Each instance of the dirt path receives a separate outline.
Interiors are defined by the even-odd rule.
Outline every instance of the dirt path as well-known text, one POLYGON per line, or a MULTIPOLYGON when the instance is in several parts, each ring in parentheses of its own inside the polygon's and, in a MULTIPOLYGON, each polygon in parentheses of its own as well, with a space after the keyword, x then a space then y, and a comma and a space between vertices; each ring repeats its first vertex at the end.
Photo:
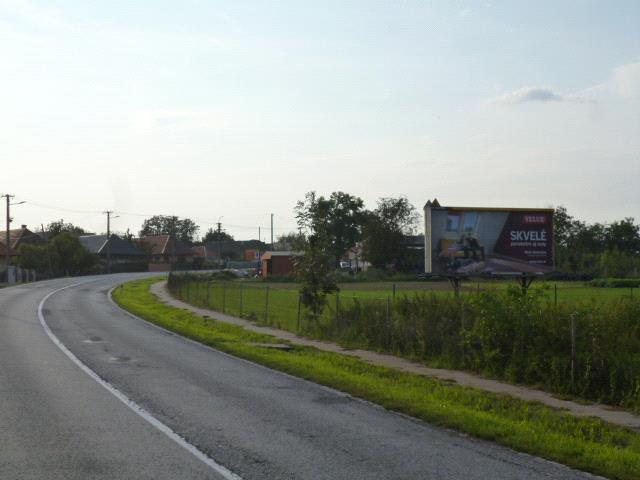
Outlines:
POLYGON ((542 391, 483 378, 461 371, 431 368, 418 363, 391 355, 356 349, 346 349, 333 343, 303 338, 285 330, 259 326, 250 321, 216 311, 193 306, 172 297, 166 289, 166 281, 152 284, 151 291, 164 303, 177 308, 186 309, 202 316, 208 316, 224 322, 240 326, 252 331, 273 336, 296 345, 310 346, 321 350, 353 356, 372 364, 393 368, 402 371, 445 380, 452 380, 461 385, 498 393, 507 394, 526 401, 536 401, 555 408, 565 409, 577 416, 596 417, 613 424, 640 430, 640 417, 626 411, 599 404, 586 405, 556 398, 550 394, 542 391))

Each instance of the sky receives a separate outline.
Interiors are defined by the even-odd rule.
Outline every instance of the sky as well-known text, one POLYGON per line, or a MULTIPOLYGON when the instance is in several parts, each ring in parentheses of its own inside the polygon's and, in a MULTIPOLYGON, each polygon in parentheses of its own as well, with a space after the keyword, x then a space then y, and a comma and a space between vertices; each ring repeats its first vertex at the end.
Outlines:
POLYGON ((95 232, 106 231, 105 210, 116 210, 112 230, 138 232, 146 215, 164 214, 188 217, 200 224, 202 234, 218 221, 237 239, 269 238, 270 214, 274 214, 275 236, 295 229, 294 206, 310 190, 326 195, 339 190, 361 197, 371 209, 380 197, 406 196, 419 211, 427 200, 436 197, 442 205, 529 207, 565 206, 571 215, 589 222, 609 222, 640 214, 640 1, 627 1, 322 1, 132 1, 0 0, 0 193, 14 194, 13 225, 37 228, 59 218, 95 232))

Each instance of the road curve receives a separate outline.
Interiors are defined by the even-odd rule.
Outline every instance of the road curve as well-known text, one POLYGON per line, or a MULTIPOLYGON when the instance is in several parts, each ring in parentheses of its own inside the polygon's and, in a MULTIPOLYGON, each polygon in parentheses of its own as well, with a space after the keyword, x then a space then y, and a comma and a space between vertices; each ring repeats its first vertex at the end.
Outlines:
POLYGON ((238 477, 245 479, 561 479, 586 479, 594 476, 418 421, 310 382, 286 375, 190 342, 130 316, 108 301, 109 288, 141 274, 123 274, 106 276, 65 279, 0 289, 0 479, 216 479, 238 477), (52 335, 48 335, 38 317, 38 307, 45 296, 55 291, 42 305, 42 316, 52 335), (137 411, 137 406, 150 414, 155 425, 137 411), (113 387, 110 392, 86 371, 113 387), (113 393, 126 397, 136 406, 127 405, 113 393), (192 450, 176 442, 179 436, 192 450), (51 338, 60 340, 62 349, 51 338))

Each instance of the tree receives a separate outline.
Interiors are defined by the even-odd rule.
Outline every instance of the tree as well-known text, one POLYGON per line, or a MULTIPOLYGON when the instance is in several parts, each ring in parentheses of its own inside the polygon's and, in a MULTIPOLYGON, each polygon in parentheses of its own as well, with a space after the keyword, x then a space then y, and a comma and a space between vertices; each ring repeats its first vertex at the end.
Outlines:
POLYGON ((54 261, 51 257, 49 245, 27 244, 21 244, 18 250, 19 252, 16 262, 20 268, 34 270, 39 273, 48 273, 49 275, 53 275, 53 264, 58 264, 57 257, 54 261))
POLYGON ((621 252, 635 254, 640 253, 640 226, 635 224, 633 218, 626 218, 623 220, 614 222, 608 225, 606 229, 606 239, 605 241, 607 249, 617 249, 621 252))
POLYGON ((53 221, 47 225, 47 230, 49 234, 49 240, 64 232, 66 232, 77 236, 85 234, 85 230, 71 223, 65 223, 63 219, 58 220, 60 221, 53 221))
POLYGON ((298 278, 301 283, 300 294, 300 299, 302 304, 309 309, 309 316, 316 321, 320 316, 326 304, 326 295, 339 290, 335 279, 333 275, 332 258, 322 246, 317 236, 312 236, 305 243, 303 253, 295 257, 295 270, 298 278))
POLYGON ((60 232, 45 245, 36 245, 24 244, 19 247, 20 255, 17 260, 19 267, 36 270, 41 273, 47 273, 52 276, 89 274, 98 261, 97 257, 85 249, 80 242, 77 236, 69 232, 60 232))
POLYGON ((308 238, 314 237, 319 249, 323 248, 329 256, 334 266, 338 265, 341 258, 348 249, 354 246, 361 236, 361 227, 365 214, 362 199, 343 192, 333 192, 329 198, 319 197, 313 191, 305 194, 305 200, 297 203, 295 210, 300 231, 305 233, 308 238))
POLYGON ((404 237, 418 221, 418 215, 414 207, 405 196, 396 198, 382 198, 378 200, 377 208, 366 216, 362 231, 363 243, 363 257, 375 267, 381 268, 395 261, 401 263, 408 253, 402 245, 404 237))
POLYGON ((556 253, 556 265, 559 270, 568 273, 584 276, 621 276, 634 275, 638 268, 638 255, 640 251, 640 226, 636 225, 633 218, 626 218, 620 221, 615 221, 608 225, 600 223, 589 224, 575 219, 567 213, 567 209, 561 206, 556 209, 554 216, 554 230, 556 253))
POLYGON ((63 232, 50 241, 49 245, 50 247, 52 258, 56 260, 54 267, 54 272, 58 275, 76 275, 89 273, 97 262, 97 257, 84 248, 77 237, 67 232, 63 232))
POLYGON ((187 218, 181 220, 176 216, 170 216, 156 215, 144 221, 140 232, 140 236, 159 235, 174 235, 180 240, 187 243, 192 243, 199 228, 193 221, 187 218))
POLYGON ((218 231, 212 228, 209 228, 202 239, 203 243, 220 241, 225 242, 234 242, 234 237, 227 233, 223 231, 218 232, 218 231))
POLYGON ((362 221, 364 217, 363 202, 360 198, 341 192, 333 192, 329 198, 319 197, 313 192, 308 192, 303 201, 298 202, 295 209, 299 232, 299 239, 302 252, 295 260, 296 273, 301 283, 300 295, 302 304, 310 310, 310 317, 318 319, 326 304, 326 296, 339 289, 333 274, 341 256, 359 240, 362 221))
POLYGON ((274 250, 285 251, 301 251, 304 249, 305 241, 305 236, 301 233, 291 232, 289 233, 280 235, 277 239, 274 245, 274 250))

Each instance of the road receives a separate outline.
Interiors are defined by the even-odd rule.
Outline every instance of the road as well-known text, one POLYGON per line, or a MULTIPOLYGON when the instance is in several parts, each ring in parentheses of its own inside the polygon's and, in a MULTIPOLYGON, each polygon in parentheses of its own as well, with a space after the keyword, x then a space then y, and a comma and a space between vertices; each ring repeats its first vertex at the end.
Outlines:
POLYGON ((124 274, 107 276, 64 279, 0 289, 0 478, 5 479, 294 479, 585 479, 593 476, 415 420, 327 388, 271 370, 194 343, 125 314, 107 298, 111 287, 141 274, 124 274))

